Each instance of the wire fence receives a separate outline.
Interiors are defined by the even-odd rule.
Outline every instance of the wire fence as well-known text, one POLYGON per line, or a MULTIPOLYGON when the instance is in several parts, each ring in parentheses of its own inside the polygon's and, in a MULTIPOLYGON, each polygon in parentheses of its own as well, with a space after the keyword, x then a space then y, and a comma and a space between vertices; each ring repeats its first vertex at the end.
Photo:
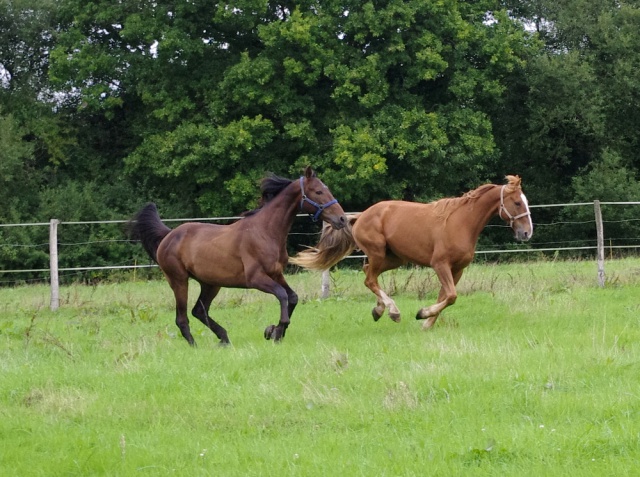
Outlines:
MULTIPOLYGON (((48 267, 43 264, 46 255, 50 258, 53 248, 61 250, 55 264, 60 260, 62 264, 57 271, 64 280, 86 277, 88 273, 124 271, 156 268, 143 255, 140 247, 125 239, 119 227, 128 220, 62 221, 53 219, 49 222, 39 222, 12 224, 0 224, 0 260, 4 255, 21 253, 28 256, 36 252, 40 255, 39 266, 10 267, 0 270, 0 286, 10 286, 27 283, 49 283, 52 279, 52 262, 48 267), (3 240, 2 230, 21 228, 42 228, 42 239, 31 243, 3 240), (71 229, 94 226, 112 226, 108 231, 101 231, 97 236, 83 236, 83 230, 69 235, 64 232, 71 229), (116 247, 122 248, 120 255, 128 258, 114 262, 108 259, 110 249, 116 247), (75 258, 76 264, 64 260, 68 250, 76 252, 82 248, 87 252, 75 258), (45 240, 45 234, 51 230, 54 221, 61 232, 53 239, 45 240)), ((607 210, 601 224, 605 231, 611 230, 610 234, 597 237, 597 217, 594 213, 594 202, 587 202, 560 204, 531 205, 535 231, 533 240, 526 244, 508 243, 498 249, 491 240, 482 240, 486 236, 497 236, 509 227, 501 222, 490 223, 481 236, 476 252, 480 260, 484 257, 494 257, 510 254, 539 256, 543 254, 581 254, 585 257, 596 257, 598 250, 598 239, 603 242, 609 257, 613 257, 616 251, 633 252, 640 247, 640 220, 637 208, 640 202, 596 202, 600 206, 607 206, 607 210), (565 211, 569 209, 582 209, 581 214, 557 213, 558 208, 565 211), (619 208, 632 209, 624 214, 612 211, 619 208), (617 235, 618 231, 624 229, 625 233, 617 235)), ((314 244, 320 232, 319 228, 309 232, 308 227, 294 227, 290 235, 291 246, 295 248, 299 243, 314 244)), ((227 217, 203 217, 163 219, 166 223, 200 222, 227 223, 241 219, 237 216, 227 217)), ((362 255, 354 254, 345 259, 363 259, 362 255)))

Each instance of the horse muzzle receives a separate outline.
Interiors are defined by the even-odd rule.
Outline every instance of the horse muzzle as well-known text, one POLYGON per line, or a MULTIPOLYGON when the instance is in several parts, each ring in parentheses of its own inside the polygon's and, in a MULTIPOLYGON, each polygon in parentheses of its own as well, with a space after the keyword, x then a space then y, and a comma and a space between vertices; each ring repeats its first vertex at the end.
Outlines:
POLYGON ((342 214, 343 215, 335 216, 327 216, 325 219, 331 226, 333 229, 338 230, 342 229, 347 225, 348 221, 346 215, 342 214))
POLYGON ((520 241, 525 242, 530 240, 533 234, 533 230, 528 230, 524 228, 520 228, 518 229, 514 229, 514 235, 516 240, 520 241))

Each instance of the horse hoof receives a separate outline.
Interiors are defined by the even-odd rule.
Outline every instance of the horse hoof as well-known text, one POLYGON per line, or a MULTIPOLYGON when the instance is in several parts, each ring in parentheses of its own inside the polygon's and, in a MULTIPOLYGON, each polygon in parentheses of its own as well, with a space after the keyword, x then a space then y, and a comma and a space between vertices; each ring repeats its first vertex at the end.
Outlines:
POLYGON ((272 338, 276 339, 274 335, 276 326, 274 325, 270 325, 265 329, 264 334, 264 336, 266 340, 270 340, 272 338))
POLYGON ((401 315, 398 313, 389 313, 389 318, 393 321, 397 323, 399 323, 401 320, 401 315))
POLYGON ((231 347, 229 346, 231 345, 229 341, 222 341, 222 340, 218 343, 218 347, 223 348, 231 347))
POLYGON ((417 320, 421 320, 427 318, 422 316, 422 310, 419 310, 416 315, 415 319, 417 320))
POLYGON ((377 308, 373 308, 372 311, 372 315, 375 322, 376 322, 381 318, 382 314, 377 312, 377 308))

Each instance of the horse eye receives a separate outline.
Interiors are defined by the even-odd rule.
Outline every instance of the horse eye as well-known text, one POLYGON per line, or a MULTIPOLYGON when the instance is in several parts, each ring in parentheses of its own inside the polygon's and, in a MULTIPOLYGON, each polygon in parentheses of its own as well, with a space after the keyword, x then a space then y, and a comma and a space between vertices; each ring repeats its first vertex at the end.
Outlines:
POLYGON ((522 206, 522 202, 518 201, 516 201, 515 204, 516 207, 520 207, 522 206))
POLYGON ((321 190, 319 190, 317 191, 316 192, 317 195, 322 195, 323 193, 323 191, 321 190))

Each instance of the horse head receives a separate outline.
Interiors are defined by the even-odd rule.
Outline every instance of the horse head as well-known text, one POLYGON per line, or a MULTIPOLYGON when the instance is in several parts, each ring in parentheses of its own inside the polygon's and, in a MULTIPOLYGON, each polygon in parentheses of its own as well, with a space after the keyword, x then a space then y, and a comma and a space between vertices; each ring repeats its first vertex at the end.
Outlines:
POLYGON ((521 177, 507 174, 506 178, 509 183, 501 186, 499 215, 505 222, 509 222, 510 227, 513 229, 516 239, 522 241, 528 241, 531 237, 533 233, 533 226, 527 198, 522 191, 521 184, 521 177))
POLYGON ((300 210, 310 215, 313 221, 317 221, 319 218, 331 225, 335 229, 341 229, 347 225, 347 219, 342 208, 329 189, 316 175, 310 166, 308 166, 299 180, 301 192, 300 210))

